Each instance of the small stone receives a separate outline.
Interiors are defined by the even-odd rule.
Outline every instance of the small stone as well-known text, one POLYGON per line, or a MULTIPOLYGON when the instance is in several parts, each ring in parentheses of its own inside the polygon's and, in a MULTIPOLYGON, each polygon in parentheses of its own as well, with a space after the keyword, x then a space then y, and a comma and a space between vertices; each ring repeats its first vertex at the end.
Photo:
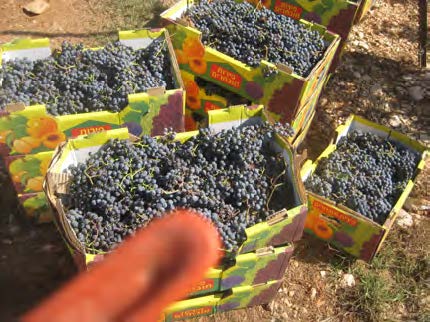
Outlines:
POLYGON ((356 79, 360 79, 361 78, 361 74, 359 72, 355 71, 354 70, 353 75, 356 79))
POLYGON ((421 101, 424 97, 424 90, 419 86, 413 86, 409 88, 408 91, 409 94, 414 101, 421 101))
POLYGON ((35 15, 39 15, 45 12, 50 6, 50 5, 47 1, 43 0, 34 0, 23 7, 24 11, 27 13, 35 15))
POLYGON ((288 321, 289 319, 289 317, 287 313, 285 312, 281 314, 281 316, 283 320, 284 321, 288 321))
POLYGON ((275 301, 272 301, 269 305, 270 311, 273 312, 275 311, 276 304, 275 301))
POLYGON ((383 90, 380 84, 376 83, 370 87, 370 94, 374 97, 379 97, 383 96, 383 90))
POLYGON ((402 75, 402 79, 404 79, 406 81, 410 81, 414 79, 414 76, 410 75, 402 75))
POLYGON ((8 245, 12 245, 13 244, 12 240, 8 239, 3 239, 2 242, 3 244, 8 245))
POLYGON ((320 106, 322 106, 322 107, 326 105, 328 103, 328 99, 324 97, 320 99, 320 106))
POLYGON ((398 115, 394 115, 389 119, 389 123, 391 127, 399 127, 402 123, 400 117, 398 115))
POLYGON ((424 306, 426 306, 430 304, 430 295, 429 295, 425 297, 420 300, 420 304, 424 306))
POLYGON ((317 294, 317 290, 314 288, 311 289, 311 293, 310 297, 311 295, 311 300, 314 300, 315 299, 317 294))
POLYGON ((397 219, 397 223, 400 227, 405 228, 411 227, 413 224, 413 218, 409 213, 402 209, 399 212, 397 219))
POLYGON ((344 274, 342 280, 341 285, 344 287, 351 287, 355 286, 355 279, 353 275, 348 273, 346 274, 344 274))
POLYGON ((423 199, 414 198, 410 197, 406 201, 403 207, 406 211, 415 212, 420 212, 424 213, 430 211, 430 201, 423 199))
POLYGON ((366 82, 369 82, 373 79, 368 75, 364 75, 362 78, 362 80, 366 82))
POLYGON ((427 144, 428 143, 430 142, 430 135, 423 133, 421 135, 420 133, 419 139, 427 144))
POLYGON ((368 44, 366 43, 368 42, 362 41, 360 43, 359 41, 359 46, 364 49, 368 50, 370 48, 368 44))
POLYGON ((358 33, 358 37, 362 39, 363 37, 364 39, 364 33, 360 31, 358 33))
POLYGON ((288 292, 288 295, 291 297, 293 297, 295 293, 296 292, 292 290, 288 292))
POLYGON ((41 247, 42 251, 47 252, 53 252, 51 251, 55 250, 56 246, 52 244, 45 244, 42 248, 41 247))
POLYGON ((287 299, 289 298, 284 298, 283 302, 289 307, 293 306, 292 305, 292 303, 287 299))
POLYGON ((302 307, 302 312, 303 314, 307 314, 308 312, 308 310, 304 307, 302 307))
POLYGON ((10 234, 15 235, 20 231, 20 227, 16 225, 13 225, 9 227, 9 230, 10 234))
POLYGON ((320 271, 320 274, 322 278, 325 278, 326 276, 326 271, 320 271))

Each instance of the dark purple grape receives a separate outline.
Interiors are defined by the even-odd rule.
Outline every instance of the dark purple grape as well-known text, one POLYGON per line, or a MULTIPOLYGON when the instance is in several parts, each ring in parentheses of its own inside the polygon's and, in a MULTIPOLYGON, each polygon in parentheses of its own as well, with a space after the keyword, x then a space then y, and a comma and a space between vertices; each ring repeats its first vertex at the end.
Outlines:
POLYGON ((129 122, 122 124, 127 127, 129 132, 130 133, 136 136, 140 136, 143 132, 143 129, 139 123, 135 122, 129 122))

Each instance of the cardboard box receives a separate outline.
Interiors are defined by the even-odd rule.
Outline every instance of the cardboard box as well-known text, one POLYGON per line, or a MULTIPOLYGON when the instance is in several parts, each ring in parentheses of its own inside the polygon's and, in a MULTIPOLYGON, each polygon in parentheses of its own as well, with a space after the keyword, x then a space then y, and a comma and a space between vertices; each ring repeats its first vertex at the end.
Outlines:
MULTIPOLYGON (((120 112, 116 113, 105 111, 56 116, 49 115, 44 105, 25 106, 21 103, 8 105, 5 110, 0 112, 0 155, 32 154, 40 152, 53 150, 61 142, 70 137, 113 129, 128 126, 134 135, 159 135, 163 133, 164 128, 170 127, 179 132, 184 131, 183 117, 185 100, 185 96, 177 62, 171 44, 169 35, 166 29, 144 29, 146 30, 119 31, 119 39, 122 43, 135 49, 147 47, 155 39, 160 37, 165 40, 169 50, 175 84, 175 89, 167 90, 163 88, 152 88, 143 93, 132 94, 128 96, 129 105, 120 112)), ((21 39, 0 46, 1 60, 6 61, 17 58, 27 58, 31 60, 46 58, 52 55, 48 39, 21 39)))
POLYGON ((311 29, 316 30, 323 35, 325 41, 329 44, 322 59, 316 65, 306 78, 293 73, 287 66, 279 64, 276 66, 269 62, 262 60, 258 67, 251 67, 216 50, 201 43, 201 32, 190 26, 179 17, 186 11, 187 6, 193 5, 194 1, 182 0, 161 15, 166 23, 172 37, 172 43, 178 58, 180 69, 196 75, 232 91, 256 103, 265 105, 268 111, 275 115, 275 119, 284 123, 290 123, 296 113, 309 99, 320 82, 324 82, 327 76, 329 68, 339 45, 340 37, 329 31, 323 26, 300 20, 300 23, 311 29), (278 74, 268 77, 264 77, 264 71, 268 69, 278 69, 278 74), (184 45, 187 49, 194 48, 193 56, 184 53, 184 45))
MULTIPOLYGON (((367 261, 371 261, 380 248, 382 244, 389 232, 397 216, 413 187, 415 178, 408 182, 406 187, 392 209, 383 225, 377 223, 343 205, 337 204, 330 200, 308 191, 308 214, 305 225, 305 232, 315 236, 354 256, 367 261)), ((345 123, 337 128, 337 137, 322 153, 313 164, 309 159, 302 167, 301 175, 304 182, 314 172, 318 165, 320 159, 328 156, 334 151, 339 140, 351 131, 355 129, 372 132, 384 138, 389 137, 393 140, 421 154, 421 159, 416 170, 417 174, 423 169, 425 160, 428 155, 426 148, 417 142, 398 132, 356 116, 352 115, 345 123)))
MULTIPOLYGON (((281 210, 266 220, 245 230, 246 239, 236 252, 228 253, 227 257, 232 258, 239 254, 251 252, 264 247, 273 246, 280 246, 297 240, 301 238, 307 210, 303 185, 298 175, 299 169, 295 153, 287 142, 278 135, 273 142, 273 147, 283 154, 288 165, 288 175, 292 190, 288 197, 293 205, 290 209, 281 210)), ((55 210, 54 218, 66 242, 70 247, 76 262, 83 266, 101 257, 86 253, 83 245, 79 242, 66 217, 59 195, 66 193, 66 189, 69 178, 67 172, 69 166, 83 161, 89 156, 89 152, 95 152, 110 139, 115 138, 127 140, 129 135, 126 129, 119 129, 94 134, 89 136, 69 140, 59 148, 54 157, 45 182, 45 190, 49 199, 55 210)), ((242 122, 238 120, 230 123, 230 127, 240 122, 242 127, 256 122, 261 122, 261 109, 246 111, 250 117, 242 122)), ((229 113, 221 111, 210 111, 209 116, 210 120, 213 113, 218 115, 213 117, 218 121, 222 121, 229 113)), ((197 132, 178 133, 176 138, 182 142, 197 134, 197 132)), ((229 115, 239 116, 245 109, 239 108, 229 115)), ((217 123, 217 127, 225 127, 226 123, 217 123)))
POLYGON ((19 194, 18 196, 18 200, 21 207, 25 215, 31 222, 39 224, 52 222, 53 218, 52 210, 47 200, 44 192, 37 192, 39 193, 19 194))
POLYGON ((375 4, 376 0, 361 0, 359 8, 357 14, 356 14, 354 23, 357 24, 361 22, 365 17, 368 13, 372 6, 375 4))
POLYGON ((54 151, 48 151, 35 154, 4 157, 6 168, 17 193, 20 194, 25 194, 39 192, 43 192, 43 183, 47 170, 52 158, 54 151))
POLYGON ((215 314, 215 313, 259 305, 266 304, 273 300, 277 294, 283 280, 275 280, 267 283, 251 286, 251 285, 234 288, 224 292, 197 298, 180 301, 172 305, 165 310, 160 320, 168 322, 182 320, 202 316, 215 314))

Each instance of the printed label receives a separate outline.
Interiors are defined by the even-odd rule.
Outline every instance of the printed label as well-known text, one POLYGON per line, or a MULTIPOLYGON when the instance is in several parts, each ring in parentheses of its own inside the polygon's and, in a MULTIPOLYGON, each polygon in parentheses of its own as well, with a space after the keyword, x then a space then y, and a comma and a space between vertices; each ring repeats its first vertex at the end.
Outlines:
POLYGON ((94 133, 96 133, 112 129, 112 126, 110 125, 98 125, 100 126, 95 126, 80 128, 76 128, 71 130, 71 133, 72 137, 76 137, 80 135, 86 135, 94 133))
POLYGON ((209 306, 205 307, 197 308, 179 312, 174 312, 172 315, 172 316, 174 320, 178 320, 188 318, 190 318, 203 315, 208 315, 212 313, 213 309, 213 307, 212 306, 209 306))
POLYGON ((199 291, 209 290, 214 288, 214 280, 212 279, 206 279, 202 281, 201 281, 190 289, 190 293, 201 292, 199 291))
POLYGON ((326 215, 330 217, 333 217, 352 226, 356 226, 358 221, 354 218, 349 216, 344 213, 338 211, 330 206, 324 204, 316 200, 313 200, 312 205, 313 207, 326 215))
POLYGON ((273 10, 275 13, 290 17, 294 19, 300 19, 303 10, 302 8, 288 3, 282 2, 282 0, 276 0, 275 5, 273 10))
POLYGON ((240 88, 242 83, 242 79, 240 75, 236 73, 230 71, 216 64, 211 65, 210 73, 210 77, 214 79, 222 82, 237 89, 239 89, 240 88))

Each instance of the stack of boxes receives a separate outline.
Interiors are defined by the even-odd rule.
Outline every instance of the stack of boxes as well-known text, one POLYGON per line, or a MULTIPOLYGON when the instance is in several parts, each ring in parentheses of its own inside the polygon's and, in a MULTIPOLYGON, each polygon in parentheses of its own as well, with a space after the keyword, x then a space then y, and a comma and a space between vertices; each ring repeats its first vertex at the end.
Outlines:
MULTIPOLYGON (((221 265, 208 271, 205 279, 190 290, 190 299, 173 304, 165 311, 164 318, 169 321, 194 316, 205 315, 227 310, 260 304, 267 303, 276 295, 293 251, 293 243, 302 237, 307 210, 305 194, 299 175, 299 169, 293 148, 279 136, 273 138, 273 147, 283 155, 288 166, 288 184, 292 187, 288 197, 289 208, 279 211, 262 222, 245 229, 246 238, 237 250, 227 252, 221 265)), ((87 253, 84 247, 77 238, 67 219, 59 197, 66 192, 67 180, 65 173, 69 165, 84 161, 91 152, 95 152, 111 138, 128 139, 129 135, 125 129, 117 129, 70 140, 58 151, 48 172, 46 188, 49 200, 55 207, 54 219, 78 267, 84 271, 93 262, 100 260, 105 255, 100 253, 94 254, 87 253)), ((215 132, 234 126, 247 126, 265 119, 263 106, 254 106, 251 110, 244 106, 239 106, 233 108, 209 112, 209 125, 215 132)), ((183 141, 197 134, 196 132, 186 132, 177 135, 178 140, 183 141)))

